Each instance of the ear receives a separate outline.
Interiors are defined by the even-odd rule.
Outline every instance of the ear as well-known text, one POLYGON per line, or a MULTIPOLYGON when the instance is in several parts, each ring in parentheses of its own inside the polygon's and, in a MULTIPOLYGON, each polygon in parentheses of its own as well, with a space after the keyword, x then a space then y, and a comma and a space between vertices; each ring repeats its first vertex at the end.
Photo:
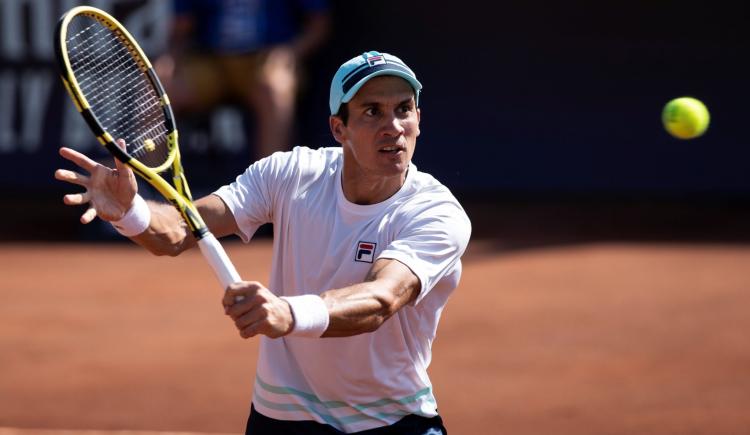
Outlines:
POLYGON ((417 137, 420 135, 421 131, 419 127, 419 126, 421 119, 421 110, 420 108, 416 108, 417 124, 417 128, 416 135, 417 137))
POLYGON ((346 139, 346 127, 340 117, 332 114, 329 118, 329 126, 332 134, 335 140, 339 143, 343 145, 346 139))

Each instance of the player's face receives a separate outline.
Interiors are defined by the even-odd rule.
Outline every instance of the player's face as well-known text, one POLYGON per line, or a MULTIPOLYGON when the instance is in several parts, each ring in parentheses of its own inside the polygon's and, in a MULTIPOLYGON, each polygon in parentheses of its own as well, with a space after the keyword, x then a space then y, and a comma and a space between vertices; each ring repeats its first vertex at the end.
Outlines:
POLYGON ((389 178, 398 177, 402 183, 415 149, 416 140, 420 133, 419 127, 420 113, 416 106, 414 91, 407 81, 395 76, 379 76, 370 80, 360 89, 349 103, 349 118, 346 126, 339 120, 332 125, 336 138, 344 147, 345 166, 365 176, 373 176, 389 178))

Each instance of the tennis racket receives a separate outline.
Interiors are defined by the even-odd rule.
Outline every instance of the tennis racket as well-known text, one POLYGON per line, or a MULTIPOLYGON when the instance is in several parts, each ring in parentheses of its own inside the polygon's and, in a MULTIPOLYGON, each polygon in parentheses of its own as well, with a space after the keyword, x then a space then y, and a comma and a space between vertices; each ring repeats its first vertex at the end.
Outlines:
POLYGON ((201 251, 225 289, 232 283, 240 281, 239 275, 221 245, 208 229, 194 205, 181 163, 176 125, 169 100, 150 62, 131 34, 114 18, 102 10, 85 5, 71 9, 61 17, 56 29, 55 49, 63 83, 77 109, 101 144, 116 158, 125 164, 154 187, 179 211, 197 240, 201 251), (121 137, 127 146, 123 150, 114 142, 121 137), (164 179, 171 175, 172 185, 164 179))

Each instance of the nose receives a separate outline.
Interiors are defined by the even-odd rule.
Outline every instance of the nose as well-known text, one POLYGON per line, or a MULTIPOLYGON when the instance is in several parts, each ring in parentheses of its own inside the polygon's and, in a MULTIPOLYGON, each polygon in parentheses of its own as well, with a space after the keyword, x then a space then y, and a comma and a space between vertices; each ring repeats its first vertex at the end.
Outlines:
POLYGON ((402 120, 394 113, 389 116, 385 117, 383 129, 382 130, 385 135, 397 137, 403 134, 405 130, 402 124, 402 120))

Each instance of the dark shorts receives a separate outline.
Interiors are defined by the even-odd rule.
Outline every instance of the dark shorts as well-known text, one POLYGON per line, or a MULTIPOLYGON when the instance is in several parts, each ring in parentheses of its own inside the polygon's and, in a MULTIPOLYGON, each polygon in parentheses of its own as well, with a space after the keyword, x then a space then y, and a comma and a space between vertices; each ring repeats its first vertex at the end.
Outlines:
MULTIPOLYGON (((252 405, 251 412, 248 420, 245 435, 340 435, 344 433, 329 425, 311 421, 283 421, 270 418, 258 413, 252 405)), ((447 431, 443 425, 441 417, 437 416, 431 418, 414 415, 408 415, 392 425, 358 432, 355 434, 368 435, 447 435, 447 431)))

